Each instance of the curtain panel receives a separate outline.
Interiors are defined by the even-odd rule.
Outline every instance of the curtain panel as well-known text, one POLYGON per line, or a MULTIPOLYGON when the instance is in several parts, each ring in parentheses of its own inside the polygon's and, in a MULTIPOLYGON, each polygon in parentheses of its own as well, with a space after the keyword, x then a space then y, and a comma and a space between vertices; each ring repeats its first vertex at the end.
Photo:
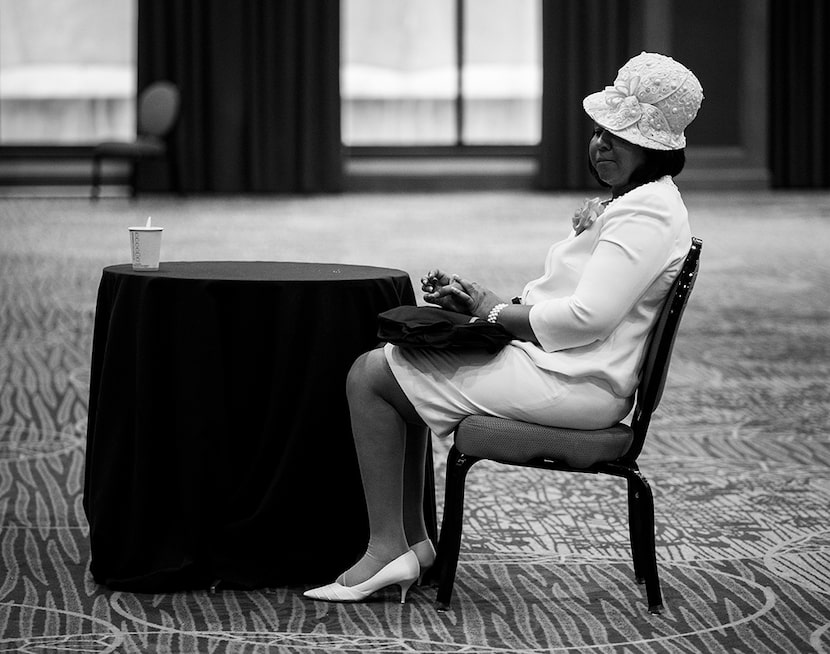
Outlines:
POLYGON ((148 162, 138 170, 141 187, 157 190, 170 188, 170 179, 178 179, 182 192, 267 192, 308 193, 340 191, 342 186, 339 66, 340 2, 328 0, 138 0, 138 89, 163 78, 178 84, 182 97, 180 118, 170 137, 170 170, 161 173, 148 162))
POLYGON ((550 190, 594 188, 597 184, 588 171, 587 149, 593 123, 581 107, 585 96, 612 83, 618 69, 636 52, 631 52, 629 32, 631 0, 543 0, 543 76, 542 129, 539 168, 539 187, 550 190))
POLYGON ((826 35, 830 32, 830 8, 825 0, 772 0, 770 7, 770 73, 769 77, 770 101, 770 130, 769 153, 773 188, 830 188, 830 126, 827 121, 830 114, 830 46, 826 35))

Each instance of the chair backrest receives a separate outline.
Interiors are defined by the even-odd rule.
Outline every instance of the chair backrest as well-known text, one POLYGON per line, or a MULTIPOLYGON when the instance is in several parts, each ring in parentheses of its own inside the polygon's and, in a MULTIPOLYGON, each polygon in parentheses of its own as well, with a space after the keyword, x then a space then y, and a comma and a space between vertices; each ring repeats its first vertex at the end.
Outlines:
POLYGON ((635 460, 640 454, 653 411, 657 408, 661 399, 667 376, 672 352, 679 324, 696 280, 703 240, 692 238, 692 245, 682 267, 671 287, 650 337, 650 341, 645 354, 640 383, 637 390, 636 403, 632 428, 634 435, 634 440, 624 459, 635 460))
POLYGON ((180 101, 180 95, 176 86, 169 81, 157 81, 148 86, 139 94, 137 113, 137 130, 139 135, 162 137, 171 129, 178 116, 180 101))

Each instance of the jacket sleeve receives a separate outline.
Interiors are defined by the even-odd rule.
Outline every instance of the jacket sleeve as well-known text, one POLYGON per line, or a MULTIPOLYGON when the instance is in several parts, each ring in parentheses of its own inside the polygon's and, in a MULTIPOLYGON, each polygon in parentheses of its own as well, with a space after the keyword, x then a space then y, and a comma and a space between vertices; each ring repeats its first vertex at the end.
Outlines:
POLYGON ((530 312, 530 324, 542 348, 549 352, 584 346, 608 337, 629 314, 639 299, 667 267, 676 236, 668 205, 658 196, 647 196, 635 204, 629 203, 608 207, 595 248, 573 293, 568 296, 543 301, 532 306, 530 312))

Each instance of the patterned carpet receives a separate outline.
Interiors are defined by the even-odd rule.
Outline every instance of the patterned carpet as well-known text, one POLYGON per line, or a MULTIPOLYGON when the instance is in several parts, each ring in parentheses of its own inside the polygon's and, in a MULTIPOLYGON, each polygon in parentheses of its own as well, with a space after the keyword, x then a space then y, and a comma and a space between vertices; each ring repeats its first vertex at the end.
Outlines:
MULTIPOLYGON (((321 198, 108 199, 92 205, 85 199, 0 199, 0 652, 610 652, 631 654, 666 652, 830 652, 830 263, 830 193, 686 193, 695 235, 704 239, 701 275, 682 325, 667 389, 640 462, 655 491, 659 563, 666 610, 660 617, 648 614, 643 590, 631 578, 623 481, 477 464, 468 477, 466 524, 452 610, 440 614, 433 609, 434 589, 413 590, 406 605, 395 603, 392 589, 359 606, 306 602, 298 588, 141 595, 98 587, 88 574, 88 527, 81 507, 90 355, 95 296, 102 266, 127 261, 127 225, 142 224, 148 215, 165 228, 162 259, 264 259, 341 261, 403 268, 416 277, 429 267, 446 264, 509 295, 538 274, 547 245, 567 232, 568 217, 582 196, 509 193, 362 195, 321 198)), ((434 444, 440 506, 447 440, 434 444)))

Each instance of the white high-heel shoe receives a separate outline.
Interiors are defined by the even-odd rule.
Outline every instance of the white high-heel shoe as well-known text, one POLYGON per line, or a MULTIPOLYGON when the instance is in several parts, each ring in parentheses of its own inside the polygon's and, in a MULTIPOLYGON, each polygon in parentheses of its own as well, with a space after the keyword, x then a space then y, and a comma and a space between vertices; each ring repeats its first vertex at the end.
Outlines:
POLYGON ((418 561, 420 570, 417 582, 418 587, 422 585, 425 576, 434 563, 436 556, 435 548, 429 538, 428 538, 411 546, 410 550, 416 554, 418 561))
POLYGON ((336 602, 358 602, 365 599, 375 592, 387 586, 398 585, 401 589, 401 604, 405 603, 405 597, 407 592, 419 575, 419 567, 417 555, 411 550, 406 552, 386 565, 377 573, 365 581, 354 586, 345 586, 337 582, 305 591, 304 596, 312 599, 336 602))

